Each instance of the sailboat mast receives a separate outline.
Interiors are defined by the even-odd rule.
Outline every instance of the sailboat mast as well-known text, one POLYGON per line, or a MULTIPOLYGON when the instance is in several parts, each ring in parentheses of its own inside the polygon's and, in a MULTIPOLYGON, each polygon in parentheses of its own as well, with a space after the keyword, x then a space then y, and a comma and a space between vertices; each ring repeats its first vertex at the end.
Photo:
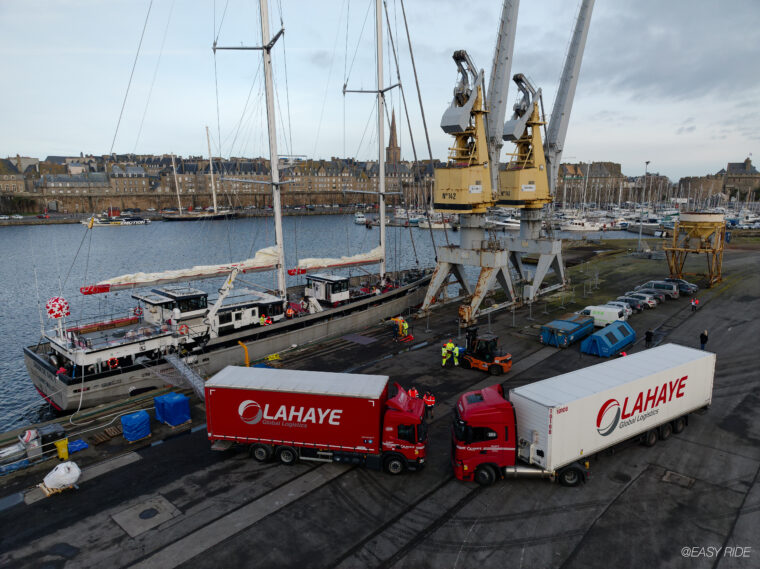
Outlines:
POLYGON ((275 244, 278 260, 277 278, 279 292, 282 298, 286 298, 285 264, 284 257, 282 226, 282 220, 277 145, 275 126, 275 119, 272 72, 271 62, 268 11, 268 5, 267 0, 260 0, 261 23, 262 29, 263 60, 265 73, 265 84, 268 132, 270 155, 270 163, 275 229, 275 244))
POLYGON ((384 132, 383 56, 382 43, 382 0, 376 0, 376 31, 377 85, 378 129, 378 139, 379 161, 378 184, 380 235, 380 244, 382 251, 382 258, 380 266, 380 279, 385 278, 386 267, 385 202, 385 181, 384 132))
POLYGON ((181 207, 180 196, 180 190, 178 182, 176 168, 175 157, 172 153, 171 157, 172 161, 173 173, 178 202, 178 212, 180 215, 182 211, 181 207))
POLYGON ((210 177, 212 193, 213 203, 213 211, 215 215, 217 212, 217 202, 216 197, 214 177, 213 166, 213 158, 211 150, 210 141, 209 128, 210 127, 206 126, 207 139, 210 161, 210 177))

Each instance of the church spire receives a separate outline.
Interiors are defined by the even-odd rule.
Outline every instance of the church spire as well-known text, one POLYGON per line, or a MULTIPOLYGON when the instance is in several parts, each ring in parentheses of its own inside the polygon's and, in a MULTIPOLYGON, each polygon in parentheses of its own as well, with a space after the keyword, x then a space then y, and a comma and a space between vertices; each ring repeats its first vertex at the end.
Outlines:
POLYGON ((389 143, 388 147, 386 147, 386 163, 392 164, 396 164, 400 163, 400 148, 397 142, 395 114, 395 109, 392 113, 392 118, 390 130, 389 143))

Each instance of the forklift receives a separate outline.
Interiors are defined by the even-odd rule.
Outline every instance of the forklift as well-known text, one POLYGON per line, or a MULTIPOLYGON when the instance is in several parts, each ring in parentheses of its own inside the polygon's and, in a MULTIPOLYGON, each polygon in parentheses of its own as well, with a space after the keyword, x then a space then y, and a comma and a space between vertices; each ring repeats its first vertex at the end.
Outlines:
POLYGON ((495 334, 489 333, 478 334, 478 328, 470 328, 466 329, 466 346, 464 355, 460 359, 460 367, 467 369, 478 369, 483 371, 487 371, 492 375, 500 375, 509 371, 512 366, 512 358, 511 354, 503 354, 498 347, 498 338, 495 334))

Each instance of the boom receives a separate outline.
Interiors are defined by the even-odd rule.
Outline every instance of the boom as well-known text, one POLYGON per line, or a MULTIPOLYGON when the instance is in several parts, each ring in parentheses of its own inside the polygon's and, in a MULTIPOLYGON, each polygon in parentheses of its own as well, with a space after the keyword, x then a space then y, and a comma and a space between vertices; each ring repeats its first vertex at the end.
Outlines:
POLYGON ((557 177, 579 74, 594 3, 594 0, 583 0, 581 5, 560 81, 547 131, 547 135, 544 147, 547 165, 550 193, 554 196, 557 177))

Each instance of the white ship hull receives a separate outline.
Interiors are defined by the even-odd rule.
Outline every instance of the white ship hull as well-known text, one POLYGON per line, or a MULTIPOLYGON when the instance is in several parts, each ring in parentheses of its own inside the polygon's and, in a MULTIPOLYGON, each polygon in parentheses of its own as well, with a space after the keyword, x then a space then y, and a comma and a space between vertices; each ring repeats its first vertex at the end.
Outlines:
MULTIPOLYGON (((242 341, 248 349, 248 356, 251 362, 288 349, 295 345, 299 346, 357 331, 399 314, 423 302, 430 276, 426 276, 414 282, 383 294, 325 311, 219 337, 209 341, 204 350, 185 356, 184 360, 204 376, 216 373, 228 365, 241 365, 246 355, 238 342, 242 341)), ((47 359, 48 343, 24 348, 24 359, 32 382, 43 397, 57 410, 68 412, 128 398, 164 387, 167 383, 160 376, 176 376, 176 369, 161 357, 116 370, 85 377, 84 381, 56 374, 56 366, 47 359)))

